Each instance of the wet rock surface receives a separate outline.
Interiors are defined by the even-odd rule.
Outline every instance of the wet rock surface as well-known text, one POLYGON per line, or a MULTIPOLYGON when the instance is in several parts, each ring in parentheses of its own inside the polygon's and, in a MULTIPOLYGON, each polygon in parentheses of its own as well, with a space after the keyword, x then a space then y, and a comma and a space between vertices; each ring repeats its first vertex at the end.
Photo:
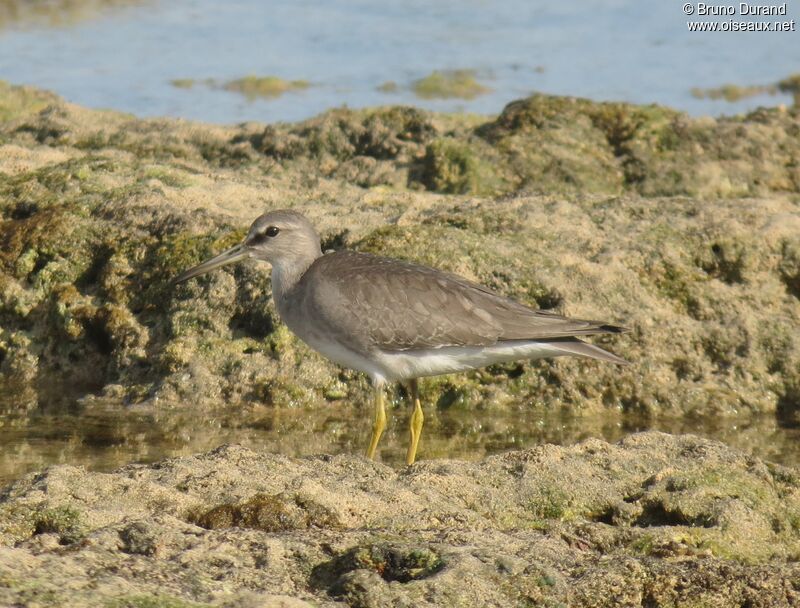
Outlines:
POLYGON ((800 478, 796 470, 768 464, 718 443, 690 436, 646 433, 631 436, 616 445, 593 439, 568 448, 549 445, 470 463, 442 460, 396 469, 350 456, 292 459, 229 445, 197 456, 123 468, 113 473, 96 473, 61 465, 26 477, 4 490, 0 502, 0 603, 9 605, 218 606, 388 605, 545 606, 800 606, 800 478))

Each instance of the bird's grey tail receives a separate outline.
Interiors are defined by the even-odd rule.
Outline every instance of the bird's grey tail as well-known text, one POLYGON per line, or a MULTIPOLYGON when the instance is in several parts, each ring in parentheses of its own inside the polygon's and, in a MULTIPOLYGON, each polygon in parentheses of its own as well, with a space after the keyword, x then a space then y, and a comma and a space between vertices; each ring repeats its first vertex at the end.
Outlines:
POLYGON ((589 343, 584 342, 576 338, 564 339, 543 340, 547 345, 563 351, 565 355, 570 355, 600 360, 622 365, 630 365, 630 362, 599 347, 589 343))

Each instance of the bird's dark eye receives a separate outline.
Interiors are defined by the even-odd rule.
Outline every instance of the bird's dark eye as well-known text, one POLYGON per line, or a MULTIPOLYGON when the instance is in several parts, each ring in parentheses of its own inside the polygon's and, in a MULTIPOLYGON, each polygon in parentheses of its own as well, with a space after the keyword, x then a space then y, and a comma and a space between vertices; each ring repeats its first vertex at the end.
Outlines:
POLYGON ((278 227, 274 226, 269 226, 265 231, 265 235, 269 237, 273 237, 277 235, 280 231, 278 227))

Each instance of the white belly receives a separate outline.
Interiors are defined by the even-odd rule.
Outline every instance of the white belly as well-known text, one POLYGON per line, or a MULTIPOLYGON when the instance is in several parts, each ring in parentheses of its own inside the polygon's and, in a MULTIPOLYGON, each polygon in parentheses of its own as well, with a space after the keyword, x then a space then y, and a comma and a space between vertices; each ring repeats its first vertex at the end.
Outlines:
POLYGON ((312 348, 330 360, 344 367, 363 372, 369 375, 375 383, 382 384, 389 380, 395 380, 386 376, 385 369, 378 362, 346 347, 337 342, 332 341, 315 332, 305 328, 305 331, 295 333, 312 348))
POLYGON ((389 380, 396 380, 453 373, 474 369, 497 363, 507 362, 522 359, 535 359, 567 355, 568 353, 551 344, 544 344, 540 342, 516 342, 486 347, 445 347, 436 349, 414 350, 379 354, 377 362, 384 371, 385 377, 389 380))
POLYGON ((478 368, 493 364, 523 359, 535 359, 560 356, 571 354, 560 349, 556 345, 537 342, 517 342, 485 347, 466 347, 454 346, 435 349, 422 349, 392 352, 377 352, 369 356, 353 351, 306 328, 300 337, 312 348, 339 365, 367 373, 377 384, 420 377, 455 373, 478 368))

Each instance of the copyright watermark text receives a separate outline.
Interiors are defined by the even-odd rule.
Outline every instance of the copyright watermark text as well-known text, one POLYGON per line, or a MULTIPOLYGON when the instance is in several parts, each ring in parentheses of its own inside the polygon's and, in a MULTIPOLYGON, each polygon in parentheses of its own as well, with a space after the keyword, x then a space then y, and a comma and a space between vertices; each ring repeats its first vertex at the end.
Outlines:
POLYGON ((733 4, 713 4, 701 2, 685 2, 682 7, 683 12, 686 16, 707 17, 733 17, 728 19, 696 21, 687 21, 688 31, 731 32, 742 32, 746 31, 765 32, 796 32, 796 19, 778 19, 770 20, 758 19, 765 16, 782 17, 788 17, 790 10, 788 2, 777 4, 759 4, 744 2, 733 4))

